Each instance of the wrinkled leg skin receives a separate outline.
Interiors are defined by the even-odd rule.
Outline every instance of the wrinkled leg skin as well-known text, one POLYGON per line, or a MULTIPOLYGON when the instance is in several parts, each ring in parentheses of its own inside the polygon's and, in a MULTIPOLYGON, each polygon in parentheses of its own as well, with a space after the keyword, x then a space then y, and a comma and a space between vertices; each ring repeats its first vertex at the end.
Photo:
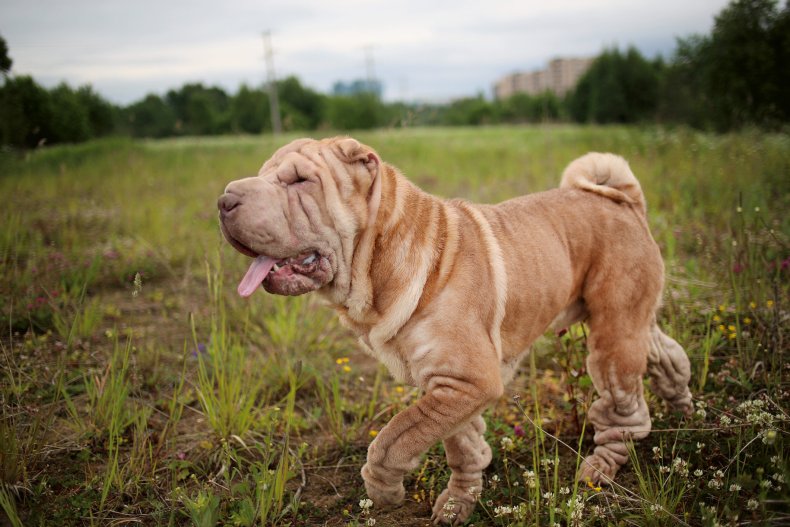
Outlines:
POLYGON ((433 507, 432 519, 435 525, 443 522, 455 525, 459 524, 466 520, 470 515, 482 490, 483 482, 482 473, 492 460, 492 452, 483 435, 487 426, 479 414, 454 435, 444 440, 444 446, 449 467, 451 468, 451 475, 446 489, 440 494, 433 507))
POLYGON ((654 322, 644 331, 627 334, 618 334, 610 328, 591 328, 590 349, 587 365, 599 398, 591 405, 588 416, 595 429, 594 441, 596 445, 593 454, 587 457, 582 464, 578 477, 580 481, 589 481, 596 484, 605 484, 611 481, 621 466, 628 461, 627 442, 645 438, 651 430, 651 418, 644 398, 642 378, 646 370, 650 373, 653 391, 665 400, 673 408, 688 414, 692 409, 691 395, 688 385, 690 378, 690 363, 684 350, 677 342, 662 332, 654 322))
POLYGON ((650 347, 648 359, 648 371, 651 378, 651 387, 652 391, 666 401, 670 408, 680 411, 686 415, 690 415, 693 409, 689 384, 691 376, 690 362, 684 349, 673 339, 662 332, 658 326, 654 324, 650 334, 650 347))
POLYGON ((440 513, 433 519, 438 523, 460 524, 467 519, 473 508, 475 502, 467 492, 470 486, 480 487, 482 483, 482 471, 491 460, 491 452, 482 437, 485 426, 479 414, 490 404, 498 399, 504 391, 498 374, 495 379, 476 379, 435 378, 431 380, 424 396, 413 405, 395 416, 379 433, 369 447, 367 461, 361 471, 367 493, 377 507, 386 507, 401 504, 405 496, 403 477, 418 466, 421 455, 437 442, 444 439, 453 473, 447 491, 440 496, 440 513), (448 512, 443 508, 451 496, 456 503, 448 512))

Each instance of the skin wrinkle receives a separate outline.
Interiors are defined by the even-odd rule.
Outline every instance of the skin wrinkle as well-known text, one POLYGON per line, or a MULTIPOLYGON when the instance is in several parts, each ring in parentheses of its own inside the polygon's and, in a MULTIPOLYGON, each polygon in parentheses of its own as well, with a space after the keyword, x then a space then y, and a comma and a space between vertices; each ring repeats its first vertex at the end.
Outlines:
MULTIPOLYGON (((403 478, 435 442, 443 440, 451 472, 448 486, 434 504, 433 522, 444 522, 443 506, 454 500, 455 523, 463 522, 475 507, 470 487, 482 487, 482 472, 491 460, 491 451, 483 437, 485 426, 480 413, 500 396, 529 346, 553 324, 569 324, 585 319, 589 327, 587 367, 599 396, 590 407, 589 418, 595 430, 595 449, 581 465, 578 477, 603 484, 629 459, 624 440, 644 438, 650 430, 650 418, 643 394, 642 374, 649 372, 655 392, 675 408, 690 410, 689 363, 681 346, 657 328, 655 315, 663 286, 663 261, 647 227, 642 191, 624 159, 607 154, 589 154, 571 163, 563 174, 561 188, 516 198, 492 206, 434 197, 416 187, 368 147, 348 138, 293 142, 277 152, 263 166, 259 177, 229 184, 245 196, 240 215, 223 219, 228 235, 249 246, 261 230, 270 241, 266 249, 284 254, 291 229, 305 243, 317 244, 329 250, 334 277, 318 289, 376 358, 385 363, 395 377, 420 387, 424 394, 415 404, 396 415, 371 443, 362 474, 369 497, 378 506, 400 504, 404 496, 403 478), (298 168, 312 166, 319 184, 314 189, 298 189, 298 211, 289 226, 282 210, 289 208, 286 193, 268 186, 271 175, 288 161, 298 168), (375 215, 370 197, 381 195, 375 215), (267 207, 254 209, 258 199, 267 207)), ((264 252, 259 244, 250 249, 264 252)))

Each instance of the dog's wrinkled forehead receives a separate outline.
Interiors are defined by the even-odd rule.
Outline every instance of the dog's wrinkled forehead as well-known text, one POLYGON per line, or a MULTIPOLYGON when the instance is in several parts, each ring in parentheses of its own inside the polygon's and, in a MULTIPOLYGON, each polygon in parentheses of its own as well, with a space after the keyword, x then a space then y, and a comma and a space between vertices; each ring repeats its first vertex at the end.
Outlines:
POLYGON ((292 152, 298 152, 304 147, 312 143, 317 143, 315 140, 307 138, 303 139, 300 139, 293 141, 277 150, 263 165, 257 174, 261 175, 277 166, 283 159, 286 155, 292 152))

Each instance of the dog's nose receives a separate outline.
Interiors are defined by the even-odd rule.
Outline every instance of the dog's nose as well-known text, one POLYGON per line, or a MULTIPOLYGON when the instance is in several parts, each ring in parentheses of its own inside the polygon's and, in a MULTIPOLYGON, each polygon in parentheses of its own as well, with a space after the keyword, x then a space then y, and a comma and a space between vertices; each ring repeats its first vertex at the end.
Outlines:
POLYGON ((230 212, 241 204, 241 197, 235 194, 231 193, 224 193, 218 200, 217 205, 220 212, 224 216, 230 212))

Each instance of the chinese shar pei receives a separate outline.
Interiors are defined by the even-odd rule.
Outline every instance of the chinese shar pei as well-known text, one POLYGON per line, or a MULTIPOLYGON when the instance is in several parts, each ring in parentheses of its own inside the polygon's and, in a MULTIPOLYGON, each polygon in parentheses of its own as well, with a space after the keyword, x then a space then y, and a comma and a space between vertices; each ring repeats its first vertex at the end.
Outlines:
POLYGON ((598 394, 587 415, 595 430, 595 451, 584 460, 578 478, 598 483, 611 479, 628 458, 625 440, 645 438, 652 426, 643 394, 643 373, 650 372, 653 390, 675 408, 687 412, 691 409, 689 360, 679 344, 660 330, 655 319, 663 288, 663 260, 647 226, 645 198, 625 159, 611 154, 590 153, 572 162, 565 171, 559 188, 489 205, 437 198, 419 189, 369 147, 347 137, 320 140, 299 139, 279 149, 262 167, 257 176, 230 182, 218 202, 222 233, 237 250, 254 259, 237 289, 242 296, 250 296, 261 285, 270 293, 294 296, 317 290, 334 308, 344 322, 399 381, 420 387, 424 395, 413 405, 395 416, 372 441, 362 473, 368 496, 379 506, 400 504, 404 498, 403 476, 418 466, 420 456, 436 442, 443 441, 451 474, 447 487, 434 503, 434 522, 460 523, 469 517, 482 486, 482 474, 492 458, 481 413, 498 398, 532 343, 547 330, 585 321, 589 329, 587 366, 598 394))

